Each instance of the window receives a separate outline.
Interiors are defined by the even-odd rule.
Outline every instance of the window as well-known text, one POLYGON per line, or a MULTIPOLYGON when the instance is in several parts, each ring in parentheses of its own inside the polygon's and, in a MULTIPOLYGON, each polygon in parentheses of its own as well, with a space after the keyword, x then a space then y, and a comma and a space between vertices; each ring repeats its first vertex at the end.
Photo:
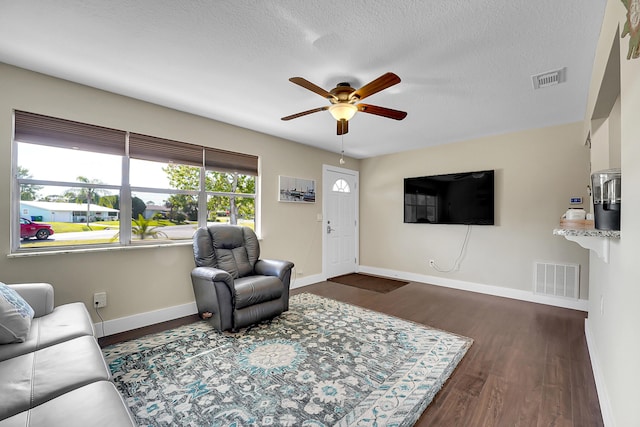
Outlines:
POLYGON ((255 230, 255 176, 247 175, 236 173, 211 171, 207 170, 205 177, 205 183, 207 198, 207 213, 209 221, 223 222, 248 226, 255 230))
POLYGON ((349 193, 350 191, 350 187, 348 183, 343 179, 339 179, 334 182, 332 189, 332 191, 337 192, 349 193))
POLYGON ((257 157, 170 140, 90 125, 20 111, 16 111, 14 145, 15 155, 14 168, 15 172, 14 223, 12 251, 67 246, 124 245, 137 245, 153 242, 169 243, 190 240, 196 228, 210 221, 221 221, 251 226, 255 230, 257 157), (44 239, 30 237, 22 230, 26 225, 21 218, 35 226, 51 226, 52 232, 44 239))
POLYGON ((147 242, 182 240, 190 239, 199 223, 198 201, 200 197, 200 175, 203 163, 203 147, 145 135, 131 133, 129 137, 130 179, 132 198, 132 215, 133 219, 131 239, 134 244, 141 244, 147 242))
POLYGON ((210 221, 225 222, 248 226, 255 230, 255 220, 256 206, 255 202, 256 188, 256 182, 255 178, 258 174, 258 165, 256 157, 206 147, 204 151, 205 157, 204 161, 205 167, 205 186, 207 197, 207 216, 210 221))

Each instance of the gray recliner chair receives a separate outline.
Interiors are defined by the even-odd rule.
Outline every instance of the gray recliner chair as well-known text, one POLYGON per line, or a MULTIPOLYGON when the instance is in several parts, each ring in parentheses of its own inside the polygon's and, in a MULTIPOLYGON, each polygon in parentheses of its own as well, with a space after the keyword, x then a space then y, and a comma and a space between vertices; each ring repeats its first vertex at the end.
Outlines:
POLYGON ((259 242, 253 230, 247 227, 224 224, 214 224, 204 228, 199 228, 193 236, 194 255, 196 267, 190 272, 198 311, 202 318, 208 318, 210 313, 210 320, 219 331, 237 330, 263 320, 272 318, 288 310, 291 272, 294 264, 288 261, 259 259, 260 253, 259 242))

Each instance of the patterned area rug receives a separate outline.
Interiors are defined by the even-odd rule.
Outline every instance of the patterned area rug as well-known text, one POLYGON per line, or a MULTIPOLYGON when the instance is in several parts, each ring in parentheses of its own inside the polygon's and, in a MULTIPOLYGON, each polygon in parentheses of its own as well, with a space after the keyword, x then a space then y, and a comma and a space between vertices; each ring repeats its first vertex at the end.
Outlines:
POLYGON ((236 333, 219 333, 204 321, 104 348, 103 353, 112 371, 115 383, 127 402, 138 424, 148 426, 409 426, 413 425, 460 361, 472 343, 470 339, 311 294, 298 294, 291 298, 289 311, 274 319, 236 333))

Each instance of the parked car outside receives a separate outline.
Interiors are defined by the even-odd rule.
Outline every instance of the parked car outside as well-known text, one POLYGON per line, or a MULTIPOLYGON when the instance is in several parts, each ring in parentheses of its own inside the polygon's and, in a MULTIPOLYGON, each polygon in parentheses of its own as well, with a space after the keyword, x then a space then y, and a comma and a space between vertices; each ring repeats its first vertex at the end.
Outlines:
POLYGON ((32 221, 25 218, 20 218, 20 229, 21 239, 28 239, 34 237, 39 240, 45 240, 51 235, 55 233, 50 224, 42 223, 37 223, 32 221))

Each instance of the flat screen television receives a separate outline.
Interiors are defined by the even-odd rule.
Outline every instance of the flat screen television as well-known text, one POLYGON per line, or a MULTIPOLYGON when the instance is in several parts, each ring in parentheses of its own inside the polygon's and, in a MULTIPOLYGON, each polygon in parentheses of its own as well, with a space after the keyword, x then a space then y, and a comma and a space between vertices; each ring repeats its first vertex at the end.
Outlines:
POLYGON ((486 225, 494 225, 494 171, 490 170, 448 174, 408 178, 404 179, 404 223, 411 223, 486 225))

